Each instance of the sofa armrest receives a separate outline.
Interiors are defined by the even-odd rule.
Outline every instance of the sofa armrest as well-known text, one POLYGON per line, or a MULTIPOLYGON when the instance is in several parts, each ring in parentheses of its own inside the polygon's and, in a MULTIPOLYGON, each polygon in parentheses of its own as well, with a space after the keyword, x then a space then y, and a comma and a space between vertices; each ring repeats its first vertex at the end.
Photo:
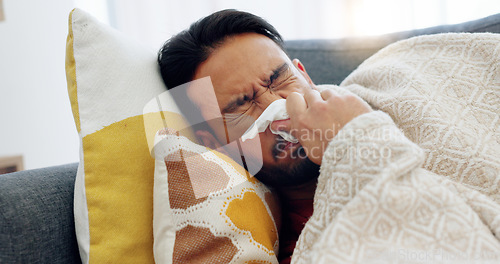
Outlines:
POLYGON ((301 40, 296 40, 286 41, 285 48, 291 59, 296 58, 302 61, 311 79, 317 84, 339 84, 366 59, 384 47, 394 42, 415 36, 451 32, 485 32, 500 33, 500 13, 491 16, 476 20, 454 25, 445 25, 422 29, 413 30, 382 35, 377 36, 345 38, 341 39, 301 40))
POLYGON ((0 263, 81 263, 76 240, 73 213, 73 201, 74 185, 78 163, 0 175, 0 263))

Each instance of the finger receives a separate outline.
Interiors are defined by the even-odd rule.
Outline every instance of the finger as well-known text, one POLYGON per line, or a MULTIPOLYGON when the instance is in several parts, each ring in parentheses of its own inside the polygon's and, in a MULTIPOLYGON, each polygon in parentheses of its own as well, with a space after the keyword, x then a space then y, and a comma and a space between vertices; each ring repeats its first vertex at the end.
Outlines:
POLYGON ((315 90, 307 90, 304 94, 304 98, 305 100, 307 105, 310 106, 316 103, 316 102, 323 101, 319 91, 315 90))
POLYGON ((291 120, 294 120, 299 114, 304 112, 307 108, 307 105, 305 100, 303 96, 297 92, 293 92, 287 97, 286 102, 286 108, 289 116, 291 120))
POLYGON ((334 96, 338 96, 338 94, 334 91, 331 89, 326 89, 322 91, 321 92, 320 94, 322 99, 326 100, 334 96))

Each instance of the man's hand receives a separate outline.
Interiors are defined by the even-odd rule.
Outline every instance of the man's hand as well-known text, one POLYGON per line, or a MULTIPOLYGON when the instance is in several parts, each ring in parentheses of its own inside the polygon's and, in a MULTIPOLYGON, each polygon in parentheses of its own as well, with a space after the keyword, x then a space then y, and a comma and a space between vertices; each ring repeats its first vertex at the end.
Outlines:
POLYGON ((323 154, 328 144, 337 134, 340 129, 350 121, 361 114, 367 113, 373 111, 367 103, 357 96, 353 94, 341 95, 330 89, 326 89, 320 93, 316 90, 309 90, 304 95, 294 92, 287 97, 286 108, 291 120, 291 134, 296 137, 304 148, 309 159, 316 164, 321 165, 323 154))

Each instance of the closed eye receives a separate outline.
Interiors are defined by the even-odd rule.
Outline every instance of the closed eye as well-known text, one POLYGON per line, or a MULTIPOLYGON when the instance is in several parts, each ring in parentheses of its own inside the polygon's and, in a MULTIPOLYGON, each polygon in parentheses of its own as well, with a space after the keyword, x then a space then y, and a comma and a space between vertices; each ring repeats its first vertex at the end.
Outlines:
POLYGON ((287 76, 286 72, 288 71, 289 67, 289 66, 286 62, 275 69, 269 78, 266 86, 267 88, 272 90, 281 84, 286 78, 283 78, 287 76))
POLYGON ((231 102, 225 107, 221 110, 221 113, 224 114, 229 113, 233 113, 239 111, 239 109, 250 101, 251 101, 250 97, 248 95, 244 95, 243 97, 238 98, 235 100, 231 102))
POLYGON ((226 113, 223 115, 224 117, 225 122, 233 124, 236 123, 240 122, 241 118, 247 115, 247 111, 248 113, 249 111, 254 104, 253 102, 249 102, 248 105, 248 107, 243 108, 245 109, 239 109, 241 110, 236 113, 226 113))

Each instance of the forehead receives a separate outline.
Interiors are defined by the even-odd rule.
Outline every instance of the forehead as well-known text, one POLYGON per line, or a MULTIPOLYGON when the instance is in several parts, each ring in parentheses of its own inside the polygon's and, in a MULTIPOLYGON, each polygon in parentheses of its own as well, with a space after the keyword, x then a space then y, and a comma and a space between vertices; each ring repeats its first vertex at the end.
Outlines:
MULTIPOLYGON (((208 76, 211 78, 219 104, 241 93, 244 93, 267 80, 274 69, 285 62, 290 62, 289 58, 277 44, 267 37, 263 35, 254 33, 246 33, 229 37, 221 45, 213 51, 206 61, 200 64, 195 73, 194 80, 208 76)), ((194 98, 198 92, 192 91, 188 91, 188 95, 199 105, 202 98, 194 98)))
POLYGON ((277 60, 289 59, 277 44, 267 37, 263 35, 255 33, 246 33, 228 37, 225 41, 211 53, 207 60, 200 64, 195 74, 195 79, 212 75, 219 75, 219 73, 226 73, 229 69, 231 73, 238 72, 251 73, 257 69, 269 66, 273 67, 277 60))

